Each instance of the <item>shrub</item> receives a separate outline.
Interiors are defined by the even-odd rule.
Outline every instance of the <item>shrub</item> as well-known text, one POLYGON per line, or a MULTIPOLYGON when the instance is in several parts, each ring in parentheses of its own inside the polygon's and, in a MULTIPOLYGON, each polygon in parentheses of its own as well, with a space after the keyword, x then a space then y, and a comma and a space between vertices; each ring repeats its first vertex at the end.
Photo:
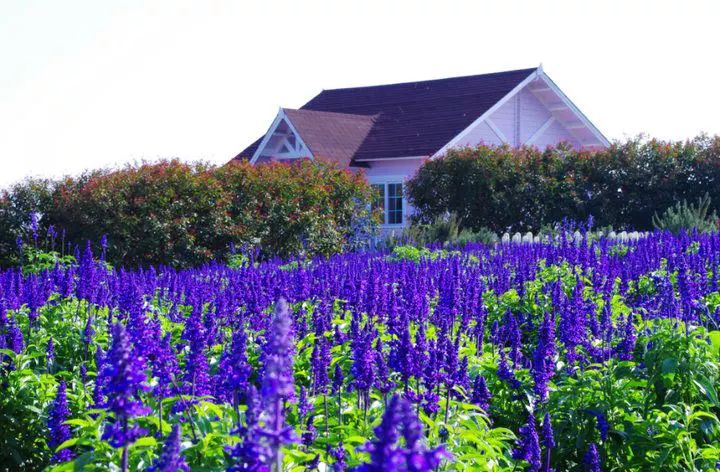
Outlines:
POLYGON ((67 178, 58 184, 46 215, 48 222, 66 230, 67 238, 78 243, 87 240, 98 242, 104 235, 108 235, 107 258, 114 262, 134 266, 154 263, 181 266, 198 264, 220 256, 224 251, 230 219, 226 209, 228 196, 221 185, 213 176, 211 167, 201 164, 186 164, 173 160, 152 164, 144 163, 138 166, 129 166, 116 171, 100 171, 84 175, 77 179, 67 178))
MULTIPOLYGON (((30 242, 34 239, 29 234, 32 215, 41 213, 48 207, 52 197, 54 183, 46 179, 27 179, 14 185, 0 193, 0 266, 7 266, 19 263, 20 252, 16 244, 18 237, 24 238, 30 242)), ((40 238, 45 239, 45 234, 39 235, 40 238)))
POLYGON ((401 241, 408 241, 418 244, 424 245, 438 243, 463 246, 469 243, 477 243, 492 244, 497 242, 498 238, 496 234, 486 227, 482 227, 476 231, 469 228, 461 228, 459 219, 456 213, 451 213, 438 216, 431 224, 425 224, 414 222, 404 230, 400 238, 401 241))
POLYGON ((452 150, 444 157, 426 162, 408 184, 408 195, 417 212, 420 223, 429 223, 442 214, 457 213, 460 228, 478 229, 485 226, 495 231, 528 231, 567 218, 581 222, 594 215, 598 226, 629 227, 639 230, 652 229, 652 215, 683 199, 694 200, 707 193, 714 198, 720 198, 720 137, 701 136, 685 142, 665 142, 636 138, 596 152, 577 151, 564 144, 542 150, 532 147, 519 148, 483 146, 452 150))
MULTIPOLYGON (((371 191, 362 175, 339 169, 329 163, 302 161, 292 164, 276 164, 252 166, 246 162, 235 162, 220 168, 200 163, 186 164, 175 159, 151 164, 130 165, 118 170, 99 170, 56 181, 28 180, 12 187, 0 195, 0 265, 10 265, 20 261, 15 239, 22 236, 29 241, 30 214, 40 214, 40 243, 44 243, 49 225, 59 234, 57 250, 62 258, 66 240, 81 245, 88 241, 98 243, 107 235, 106 258, 113 264, 131 266, 154 265, 191 266, 222 258, 235 246, 254 252, 253 258, 287 257, 291 255, 328 255, 366 244, 376 225, 369 209, 371 191)), ((243 253, 231 257, 244 261, 243 253)))
POLYGON ((708 212, 711 202, 710 196, 706 193, 703 197, 698 199, 697 205, 689 204, 684 200, 665 210, 660 217, 656 212, 653 216, 653 224, 656 229, 667 230, 677 234, 683 230, 696 230, 700 232, 709 232, 717 230, 718 226, 718 216, 714 210, 711 215, 708 212))
POLYGON ((244 244, 258 247, 265 256, 278 255, 284 257, 297 253, 327 255, 339 252, 348 244, 357 245, 358 233, 373 231, 369 207, 372 196, 370 188, 362 175, 339 169, 332 164, 316 161, 303 160, 291 165, 275 163, 259 166, 253 166, 246 162, 233 162, 216 171, 216 177, 226 189, 229 195, 228 213, 232 222, 231 234, 233 240, 244 244))

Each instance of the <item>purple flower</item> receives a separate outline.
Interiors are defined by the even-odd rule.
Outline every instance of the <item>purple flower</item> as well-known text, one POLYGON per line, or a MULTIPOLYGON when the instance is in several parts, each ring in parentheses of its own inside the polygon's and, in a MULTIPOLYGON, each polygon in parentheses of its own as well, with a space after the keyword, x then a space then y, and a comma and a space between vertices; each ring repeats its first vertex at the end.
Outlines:
POLYGON ((403 471, 429 472, 438 468, 443 460, 452 458, 443 447, 428 450, 423 444, 423 429, 411 404, 400 396, 394 395, 389 402, 379 426, 374 429, 376 439, 364 445, 363 450, 370 454, 370 463, 363 464, 353 469, 360 472, 403 471), (398 441, 402 435, 405 441, 405 448, 398 447, 398 441))
POLYGON ((49 412, 48 423, 48 428, 50 432, 48 441, 48 445, 54 454, 50 461, 54 463, 59 463, 71 460, 73 455, 70 448, 66 448, 60 451, 55 452, 60 445, 71 438, 71 434, 70 427, 65 422, 70 415, 66 393, 66 384, 63 379, 58 386, 56 395, 49 412))
POLYGON ((264 429, 260 430, 259 434, 266 439, 272 452, 271 464, 282 464, 281 448, 283 444, 297 442, 293 428, 285 425, 284 402, 293 399, 295 390, 293 364, 294 350, 292 331, 292 320, 289 308, 285 299, 281 298, 276 305, 276 309, 266 336, 267 341, 263 347, 263 375, 261 389, 261 393, 268 420, 264 429))
POLYGON ((190 469, 183 456, 181 450, 181 428, 179 424, 174 424, 171 432, 163 446, 162 451, 160 456, 152 466, 148 468, 148 472, 170 472, 183 471, 188 472, 190 469))
POLYGON ((313 406, 308 400, 306 387, 302 386, 300 388, 300 393, 298 401, 298 414, 300 418, 305 418, 313 410, 313 406))
POLYGON ((541 453, 538 435, 537 434, 534 414, 530 411, 526 424, 520 428, 520 432, 518 441, 516 447, 513 451, 513 458, 517 460, 524 460, 528 462, 530 471, 536 472, 540 470, 541 466, 541 453))
POLYGON ((263 370, 261 392, 264 402, 271 403, 293 399, 295 390, 293 364, 294 350, 292 331, 292 319, 286 300, 281 298, 276 305, 276 309, 266 336, 266 342, 263 348, 262 358, 263 362, 263 370))
POLYGON ((321 336, 317 339, 311 355, 311 362, 312 384, 313 389, 316 394, 323 394, 327 392, 327 387, 330 381, 328 373, 328 368, 332 359, 328 342, 325 338, 321 336))
POLYGON ((480 407, 488 414, 489 411, 491 396, 485 380, 482 375, 478 374, 474 379, 473 388, 471 399, 472 403, 480 407))
POLYGON ((543 444, 546 449, 551 449, 555 447, 556 443, 555 444, 554 434, 549 413, 546 413, 542 424, 542 438, 543 444))
POLYGON ((329 450, 330 454, 333 458, 335 460, 331 466, 332 472, 343 472, 347 469, 346 458, 346 452, 342 442, 339 442, 337 446, 329 450))
POLYGON ((245 415, 245 426, 238 431, 243 435, 243 440, 232 447, 225 448, 233 460, 233 465, 227 470, 230 472, 270 472, 270 467, 265 463, 269 462, 272 453, 264 443, 263 439, 258 432, 259 428, 258 423, 261 412, 260 396, 254 386, 250 386, 246 394, 247 408, 245 415))
POLYGON ((599 452, 597 447, 595 443, 592 443, 584 456, 584 463, 586 472, 602 472, 601 462, 599 452))
POLYGON ((248 389, 249 380, 252 370, 247 358, 247 334, 241 325, 234 330, 231 346, 224 352, 219 365, 217 382, 218 384, 216 395, 232 401, 234 405, 237 405, 240 393, 244 392, 248 389))
POLYGON ((112 333, 112 344, 106 356, 102 373, 102 380, 103 394, 108 398, 104 406, 114 416, 114 420, 106 426, 103 436, 103 440, 108 440, 113 447, 125 447, 137 440, 144 432, 140 427, 129 425, 129 420, 135 416, 148 414, 151 410, 144 406, 139 397, 140 392, 147 391, 145 367, 143 360, 134 353, 127 334, 122 324, 118 323, 113 326, 112 333))
POLYGON ((603 442, 607 440, 607 436, 609 429, 609 425, 606 417, 604 413, 599 411, 592 411, 591 414, 596 417, 598 431, 603 442))
POLYGON ((333 379, 332 384, 332 391, 333 395, 337 395, 342 389, 344 382, 344 376, 342 368, 339 362, 335 364, 333 379))
POLYGON ((46 355, 48 370, 51 370, 54 363, 55 357, 55 346, 54 342, 52 338, 50 338, 47 344, 46 353, 46 355))

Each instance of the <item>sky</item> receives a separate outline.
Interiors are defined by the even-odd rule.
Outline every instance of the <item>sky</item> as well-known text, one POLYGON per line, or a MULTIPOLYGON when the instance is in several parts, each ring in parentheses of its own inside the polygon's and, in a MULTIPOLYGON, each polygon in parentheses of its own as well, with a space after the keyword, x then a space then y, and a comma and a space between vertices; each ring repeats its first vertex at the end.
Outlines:
POLYGON ((1 0, 0 5, 0 188, 29 176, 55 177, 88 169, 163 158, 223 164, 265 132, 280 107, 298 108, 323 89, 432 79, 532 67, 539 65, 611 141, 643 134, 662 139, 685 139, 701 133, 720 134, 720 60, 720 2, 713 0, 456 1, 346 1, 96 0, 1 0))

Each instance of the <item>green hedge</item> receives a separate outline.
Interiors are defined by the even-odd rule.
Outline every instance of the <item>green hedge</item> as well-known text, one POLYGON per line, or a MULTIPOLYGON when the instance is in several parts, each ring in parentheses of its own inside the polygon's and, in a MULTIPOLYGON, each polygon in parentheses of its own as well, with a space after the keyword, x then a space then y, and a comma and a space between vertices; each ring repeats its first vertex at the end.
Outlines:
POLYGON ((564 219, 585 220, 592 214, 598 225, 643 230, 652 229, 652 217, 681 200, 696 201, 708 192, 714 205, 720 204, 720 137, 701 136, 685 142, 668 142, 634 139, 612 145, 609 149, 597 152, 577 151, 562 145, 542 150, 530 147, 519 148, 483 146, 453 150, 444 157, 425 163, 408 185, 409 198, 417 210, 417 220, 427 223, 446 213, 457 213, 462 227, 479 229, 485 226, 496 231, 515 230, 538 230, 544 225, 558 222, 564 219))
POLYGON ((17 236, 22 235, 29 241, 31 213, 36 212, 42 215, 40 232, 43 238, 50 224, 67 241, 78 243, 88 240, 97 244, 105 234, 108 238, 107 256, 110 262, 129 266, 160 264, 179 266, 195 265, 225 256, 230 246, 257 248, 263 257, 286 256, 300 253, 329 255, 347 248, 357 230, 372 230, 367 208, 371 199, 371 191, 363 177, 321 162, 302 161, 292 164, 276 164, 252 166, 245 162, 235 162, 219 168, 202 164, 187 164, 171 160, 157 163, 128 166, 122 169, 96 171, 58 181, 27 180, 10 188, 0 195, 0 263, 6 265, 16 262, 18 252, 15 243, 17 236))

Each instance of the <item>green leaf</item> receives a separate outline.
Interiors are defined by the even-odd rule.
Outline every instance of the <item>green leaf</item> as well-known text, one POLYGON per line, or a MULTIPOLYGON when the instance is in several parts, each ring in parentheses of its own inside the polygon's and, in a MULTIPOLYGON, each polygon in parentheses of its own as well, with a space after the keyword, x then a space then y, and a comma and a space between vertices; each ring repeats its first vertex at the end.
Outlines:
POLYGON ((157 445, 157 442, 155 438, 149 436, 145 436, 138 439, 134 444, 135 446, 142 447, 153 447, 157 445))

